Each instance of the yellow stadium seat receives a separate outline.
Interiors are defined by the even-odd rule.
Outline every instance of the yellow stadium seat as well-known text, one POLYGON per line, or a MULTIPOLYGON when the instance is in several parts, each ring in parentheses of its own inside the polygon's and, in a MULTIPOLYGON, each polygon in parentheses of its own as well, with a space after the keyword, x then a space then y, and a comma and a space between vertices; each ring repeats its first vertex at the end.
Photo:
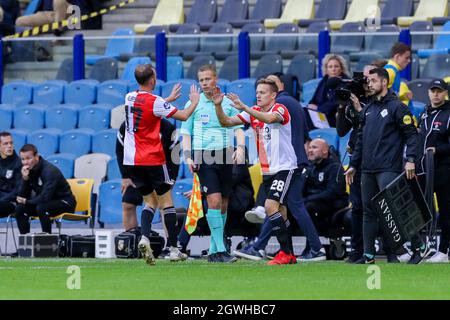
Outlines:
POLYGON ((332 29, 337 30, 341 28, 345 23, 352 22, 362 22, 368 18, 374 18, 379 10, 379 0, 353 0, 351 3, 346 16, 344 20, 330 20, 329 22, 332 29))
POLYGON ((137 33, 144 33, 147 28, 151 26, 157 25, 161 25, 180 24, 184 23, 184 11, 183 0, 160 0, 156 8, 151 21, 150 24, 136 24, 134 27, 134 31, 137 33))
POLYGON ((405 27, 410 26, 413 22, 418 21, 423 21, 430 20, 435 17, 440 17, 448 15, 448 0, 421 0, 413 17, 398 17, 397 24, 400 26, 405 27))
POLYGON ((260 163, 256 163, 256 164, 250 167, 249 170, 252 184, 254 192, 254 198, 256 202, 256 200, 257 194, 260 186, 263 180, 262 177, 261 167, 260 163))
POLYGON ((297 23, 301 19, 312 19, 314 16, 314 11, 315 9, 314 4, 314 0, 288 0, 285 5, 283 13, 279 19, 267 19, 263 22, 266 28, 274 28, 283 23, 297 23))

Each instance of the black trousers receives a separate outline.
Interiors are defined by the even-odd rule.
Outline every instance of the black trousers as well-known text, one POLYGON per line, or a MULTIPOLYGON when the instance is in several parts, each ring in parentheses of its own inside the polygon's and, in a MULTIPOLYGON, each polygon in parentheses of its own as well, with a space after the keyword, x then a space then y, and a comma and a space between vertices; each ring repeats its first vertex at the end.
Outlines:
POLYGON ((6 217, 15 212, 15 206, 13 203, 5 201, 0 201, 0 218, 2 218, 6 217))
POLYGON ((18 226, 20 234, 25 234, 30 232, 30 225, 29 218, 34 216, 38 216, 42 227, 42 231, 47 233, 51 233, 51 222, 50 217, 58 216, 59 214, 68 212, 69 213, 73 213, 75 210, 75 205, 72 201, 64 200, 52 200, 48 202, 36 205, 30 204, 21 204, 17 205, 15 212, 18 226))
POLYGON ((351 243, 352 253, 358 255, 362 255, 364 250, 363 245, 363 210, 361 190, 361 171, 359 170, 355 174, 353 183, 350 186, 350 194, 349 198, 352 205, 351 220, 351 226, 352 234, 351 243))

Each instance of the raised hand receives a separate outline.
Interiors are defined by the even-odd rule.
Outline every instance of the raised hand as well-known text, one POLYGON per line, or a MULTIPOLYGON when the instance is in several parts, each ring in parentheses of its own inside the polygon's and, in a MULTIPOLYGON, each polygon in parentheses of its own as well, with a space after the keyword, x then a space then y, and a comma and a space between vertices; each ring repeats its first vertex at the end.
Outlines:
POLYGON ((172 102, 176 100, 181 96, 181 92, 182 86, 180 83, 178 83, 174 85, 171 92, 169 96, 164 99, 168 102, 172 102))
POLYGON ((219 87, 215 87, 213 90, 212 99, 215 105, 221 105, 222 101, 223 101, 223 97, 225 96, 221 91, 219 87))
POLYGON ((245 106, 245 104, 240 100, 239 96, 233 93, 228 93, 227 96, 232 102, 232 106, 235 108, 239 110, 244 110, 245 106))
POLYGON ((191 105, 197 105, 200 99, 200 94, 199 90, 195 84, 191 85, 190 91, 189 98, 191 102, 191 105))

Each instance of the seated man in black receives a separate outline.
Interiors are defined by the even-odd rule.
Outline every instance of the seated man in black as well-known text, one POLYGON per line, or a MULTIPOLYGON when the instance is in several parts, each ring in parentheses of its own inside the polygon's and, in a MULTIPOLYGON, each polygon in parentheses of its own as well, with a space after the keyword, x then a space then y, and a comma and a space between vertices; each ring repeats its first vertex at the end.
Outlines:
POLYGON ((33 216, 38 216, 40 220, 42 231, 51 234, 51 222, 50 217, 57 216, 62 213, 74 213, 76 205, 76 200, 67 181, 59 169, 45 160, 39 155, 36 147, 31 144, 26 144, 20 150, 20 156, 22 163, 22 184, 17 199, 17 206, 15 212, 19 230, 22 235, 30 232, 30 225, 29 218, 33 216))
POLYGON ((348 205, 348 196, 346 192, 346 186, 343 174, 344 170, 339 162, 334 159, 330 155, 328 143, 324 140, 319 138, 311 141, 308 148, 308 160, 313 164, 305 171, 306 181, 303 194, 307 211, 312 217, 318 229, 322 229, 321 226, 327 222, 332 214, 348 205))
POLYGON ((20 186, 22 177, 21 172, 22 165, 20 159, 14 150, 13 140, 11 134, 8 132, 0 132, 0 217, 6 217, 15 212, 16 199, 20 186))

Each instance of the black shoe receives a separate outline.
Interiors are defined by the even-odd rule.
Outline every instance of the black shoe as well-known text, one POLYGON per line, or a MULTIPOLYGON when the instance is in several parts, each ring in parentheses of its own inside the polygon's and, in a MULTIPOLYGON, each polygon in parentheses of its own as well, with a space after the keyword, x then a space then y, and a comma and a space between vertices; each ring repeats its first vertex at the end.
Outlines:
POLYGON ((422 250, 415 250, 412 255, 410 259, 407 263, 410 264, 419 264, 427 257, 431 254, 431 251, 429 247, 427 246, 422 250))
POLYGON ((369 258, 364 255, 361 258, 354 262, 354 264, 374 264, 375 262, 376 261, 372 258, 369 258))
POLYGON ((217 256, 217 262, 226 263, 233 263, 237 261, 237 258, 232 256, 226 252, 220 252, 216 254, 217 256))
POLYGON ((355 263, 362 258, 362 254, 354 252, 352 252, 349 256, 347 260, 346 259, 346 263, 353 264, 355 263))
POLYGON ((211 254, 207 256, 207 261, 211 263, 219 262, 218 259, 217 253, 213 253, 215 254, 211 254))
POLYGON ((388 254, 387 257, 387 263, 400 263, 400 261, 397 256, 398 255, 392 254, 388 254))
POLYGON ((229 253, 231 253, 231 244, 232 246, 231 238, 225 237, 224 238, 224 242, 226 250, 229 253))

